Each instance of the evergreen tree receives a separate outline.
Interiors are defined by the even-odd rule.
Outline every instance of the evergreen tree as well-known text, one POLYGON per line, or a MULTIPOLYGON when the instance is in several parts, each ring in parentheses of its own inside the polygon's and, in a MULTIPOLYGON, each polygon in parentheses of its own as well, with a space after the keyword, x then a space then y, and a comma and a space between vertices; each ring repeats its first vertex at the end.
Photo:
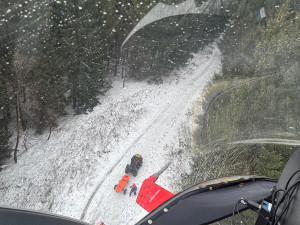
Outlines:
MULTIPOLYGON (((299 55, 300 50, 299 45, 297 40, 300 35, 300 24, 299 19, 300 12, 295 13, 295 9, 291 8, 291 1, 286 1, 285 3, 278 7, 277 11, 274 17, 268 18, 266 26, 263 25, 259 27, 261 35, 257 42, 254 55, 255 59, 256 70, 258 71, 272 69, 279 71, 284 75, 289 68, 294 68, 294 72, 299 71, 299 55)), ((292 74, 288 73, 289 77, 292 74)))
POLYGON ((96 5, 90 2, 82 1, 78 1, 73 4, 71 3, 64 6, 65 11, 63 16, 61 33, 62 37, 63 64, 62 67, 64 74, 68 79, 70 90, 70 97, 74 109, 78 112, 83 112, 94 107, 98 103, 97 98, 97 94, 105 92, 108 86, 109 86, 105 77, 105 72, 103 68, 104 49, 100 34, 101 22, 100 18, 95 18, 91 16, 96 5))

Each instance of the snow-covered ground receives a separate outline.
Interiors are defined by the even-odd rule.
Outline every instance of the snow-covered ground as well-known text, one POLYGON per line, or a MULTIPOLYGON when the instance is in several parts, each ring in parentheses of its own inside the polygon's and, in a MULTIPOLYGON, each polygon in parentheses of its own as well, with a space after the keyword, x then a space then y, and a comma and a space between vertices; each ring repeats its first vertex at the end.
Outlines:
POLYGON ((111 90, 100 100, 102 104, 94 108, 94 111, 87 114, 62 118, 57 128, 52 131, 51 138, 47 140, 49 133, 37 136, 29 133, 27 140, 27 149, 18 159, 18 163, 9 165, 0 173, 0 193, 1 205, 33 209, 55 213, 95 223, 102 221, 107 225, 120 224, 134 224, 148 213, 135 202, 136 197, 116 193, 113 188, 124 174, 125 168, 134 154, 138 153, 143 156, 144 162, 136 177, 131 176, 128 186, 135 182, 139 188, 143 181, 163 167, 171 159, 173 164, 160 176, 157 183, 174 192, 180 191, 180 187, 173 180, 180 179, 180 174, 189 171, 190 153, 189 149, 190 141, 190 130, 193 126, 195 105, 202 99, 204 88, 221 68, 221 54, 215 43, 194 55, 187 66, 178 71, 174 71, 172 75, 164 80, 164 84, 152 85, 141 82, 128 81, 122 89, 122 81, 115 81, 111 90))

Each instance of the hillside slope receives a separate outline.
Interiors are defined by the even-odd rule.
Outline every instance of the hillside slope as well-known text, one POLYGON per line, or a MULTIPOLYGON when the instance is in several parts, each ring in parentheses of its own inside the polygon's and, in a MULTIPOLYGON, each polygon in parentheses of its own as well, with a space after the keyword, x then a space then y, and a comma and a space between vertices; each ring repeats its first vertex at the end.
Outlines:
POLYGON ((3 205, 40 210, 56 213, 94 223, 102 221, 107 225, 114 224, 133 224, 146 215, 146 211, 135 203, 135 197, 117 193, 112 189, 123 175, 126 165, 134 154, 139 153, 144 157, 144 163, 137 176, 130 179, 129 184, 136 183, 139 189, 143 180, 156 172, 171 159, 173 163, 160 178, 158 183, 171 191, 176 192, 181 189, 175 185, 176 179, 180 180, 180 174, 189 170, 189 162, 190 152, 187 150, 183 152, 179 151, 183 142, 188 146, 189 137, 189 130, 193 122, 192 118, 193 104, 201 100, 205 86, 221 68, 221 55, 216 43, 215 43, 194 55, 187 66, 164 80, 164 84, 156 85, 128 81, 123 89, 121 81, 115 81, 112 88, 106 96, 102 97, 102 105, 95 107, 94 111, 87 114, 63 118, 48 140, 48 133, 38 136, 28 133, 27 150, 19 158, 18 163, 9 165, 0 173, 0 197, 3 205))

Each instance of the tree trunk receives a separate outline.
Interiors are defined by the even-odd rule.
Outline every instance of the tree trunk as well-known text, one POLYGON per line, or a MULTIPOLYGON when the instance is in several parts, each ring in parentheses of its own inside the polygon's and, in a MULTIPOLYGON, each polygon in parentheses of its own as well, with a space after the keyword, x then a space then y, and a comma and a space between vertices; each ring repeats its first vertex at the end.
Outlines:
POLYGON ((107 52, 108 59, 107 62, 107 69, 106 67, 107 72, 109 72, 110 60, 110 52, 108 47, 107 52))
POLYGON ((72 96, 73 109, 76 109, 77 105, 77 100, 76 95, 77 89, 75 83, 76 82, 78 82, 74 80, 76 79, 74 79, 72 86, 73 91, 72 96))
POLYGON ((125 86, 125 75, 123 78, 123 89, 125 86))
POLYGON ((21 108, 21 103, 19 99, 19 105, 20 103, 19 107, 20 115, 20 123, 22 127, 22 130, 25 131, 26 129, 26 123, 23 116, 23 112, 21 108))
POLYGON ((5 109, 6 107, 6 114, 8 119, 11 118, 10 107, 8 103, 7 102, 5 109))
MULTIPOLYGON (((122 75, 123 85, 123 89, 125 86, 125 82, 126 70, 124 74, 123 71, 124 66, 122 66, 122 75)), ((124 55, 123 64, 123 65, 126 64, 126 55, 124 55)))
POLYGON ((49 130, 49 135, 47 139, 48 141, 50 139, 52 131, 52 123, 50 121, 49 130))
POLYGON ((20 125, 21 127, 20 120, 21 122, 20 113, 20 103, 19 94, 19 90, 17 90, 16 95, 16 102, 17 102, 16 106, 17 122, 17 138, 15 147, 14 152, 14 160, 16 164, 17 162, 17 155, 19 142, 20 134, 20 125))
POLYGON ((27 141, 27 133, 26 131, 23 139, 23 144, 25 148, 26 152, 28 150, 27 147, 27 143, 26 145, 27 141))
POLYGON ((6 110, 5 108, 2 112, 4 120, 4 128, 7 133, 8 131, 8 113, 4 111, 6 110))
POLYGON ((27 103, 26 102, 26 90, 25 85, 22 89, 23 93, 23 104, 27 103))
POLYGON ((110 60, 110 58, 108 58, 107 63, 107 72, 109 72, 110 60))
POLYGON ((119 63, 119 55, 116 60, 115 67, 114 76, 117 76, 117 71, 119 63))
POLYGON ((121 76, 123 80, 124 72, 124 63, 125 57, 124 55, 122 62, 122 69, 121 76))
POLYGON ((126 65, 126 61, 128 57, 128 50, 127 50, 124 55, 122 65, 123 63, 122 68, 122 75, 123 85, 123 89, 125 87, 125 83, 126 69, 124 68, 125 66, 123 65, 126 65))
POLYGON ((131 77, 135 76, 134 75, 134 74, 136 67, 137 66, 133 65, 131 77))

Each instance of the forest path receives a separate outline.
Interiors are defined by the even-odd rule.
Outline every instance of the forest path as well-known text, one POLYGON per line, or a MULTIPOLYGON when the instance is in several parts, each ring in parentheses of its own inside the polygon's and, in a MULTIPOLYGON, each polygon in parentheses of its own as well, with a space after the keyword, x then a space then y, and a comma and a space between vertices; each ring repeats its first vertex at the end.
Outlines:
POLYGON ((119 178, 124 174, 125 166, 133 155, 137 153, 141 154, 144 159, 144 165, 140 170, 137 177, 130 179, 141 185, 143 180, 159 170, 166 162, 168 153, 162 151, 166 145, 172 142, 172 138, 177 135, 181 125, 187 120, 187 115, 195 97, 204 91, 204 88, 211 79, 215 73, 219 73, 221 66, 221 53, 215 44, 210 51, 206 52, 205 57, 201 56, 199 62, 194 58, 195 62, 188 66, 183 78, 180 73, 180 82, 175 86, 176 90, 169 102, 163 106, 155 117, 151 117, 151 121, 148 126, 141 131, 139 136, 131 142, 129 146, 124 148, 120 156, 100 180, 87 202, 81 215, 81 220, 86 220, 93 223, 97 221, 101 218, 106 224, 119 224, 130 224, 136 222, 136 215, 144 215, 145 213, 139 206, 135 207, 135 201, 126 199, 121 197, 120 193, 116 193, 110 186, 118 181, 119 178), (131 213, 128 213, 128 207, 133 209, 131 213), (114 215, 107 215, 108 211, 114 215))

